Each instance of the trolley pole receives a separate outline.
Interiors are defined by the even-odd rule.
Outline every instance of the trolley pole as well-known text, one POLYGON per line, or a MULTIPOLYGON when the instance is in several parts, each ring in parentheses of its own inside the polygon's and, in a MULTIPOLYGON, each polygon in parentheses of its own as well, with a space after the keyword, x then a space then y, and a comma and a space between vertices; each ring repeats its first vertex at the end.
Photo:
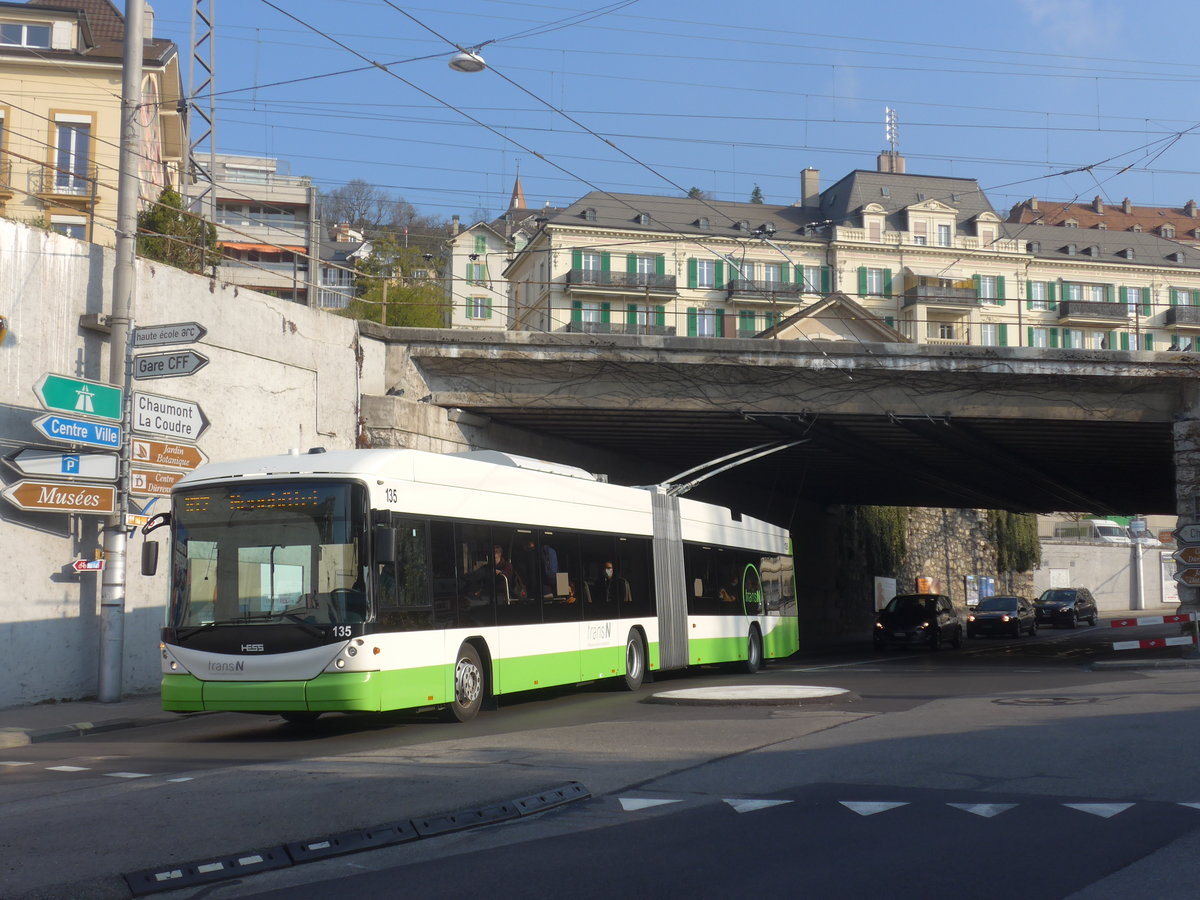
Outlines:
POLYGON ((121 701, 123 654, 127 547, 126 516, 129 506, 129 456, 132 400, 130 351, 136 276, 136 245, 138 186, 137 150, 140 145, 140 118, 143 47, 143 0, 126 0, 116 236, 116 258, 112 283, 111 338, 108 381, 123 389, 122 434, 117 489, 117 512, 105 523, 103 545, 105 561, 101 598, 98 699, 102 702, 121 701))

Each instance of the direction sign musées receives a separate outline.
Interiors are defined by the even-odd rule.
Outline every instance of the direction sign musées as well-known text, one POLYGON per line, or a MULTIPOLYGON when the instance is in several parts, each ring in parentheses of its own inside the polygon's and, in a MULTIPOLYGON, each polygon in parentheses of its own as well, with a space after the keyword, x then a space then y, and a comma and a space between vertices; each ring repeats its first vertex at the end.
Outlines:
POLYGON ((116 486, 73 482, 50 482, 22 480, 9 486, 0 493, 5 499, 24 510, 48 512, 71 512, 85 514, 106 515, 114 512, 116 505, 116 486))
POLYGON ((50 373, 43 376, 34 387, 34 392, 45 409, 118 422, 122 419, 122 391, 120 387, 50 373))

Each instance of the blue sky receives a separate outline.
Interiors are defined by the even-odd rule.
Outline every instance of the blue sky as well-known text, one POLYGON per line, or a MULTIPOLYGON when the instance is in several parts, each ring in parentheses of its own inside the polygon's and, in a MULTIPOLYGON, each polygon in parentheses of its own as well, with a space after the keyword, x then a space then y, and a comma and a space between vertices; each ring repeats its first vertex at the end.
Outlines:
MULTIPOLYGON (((441 217, 504 211, 518 166, 529 206, 564 205, 592 190, 677 195, 696 185, 720 200, 747 200, 757 183, 769 204, 795 202, 802 168, 819 168, 823 187, 855 168, 873 169, 885 142, 885 106, 897 110, 900 150, 910 173, 976 177, 1001 215, 1023 198, 1074 199, 1173 205, 1200 198, 1200 103, 1196 102, 1200 63, 1193 36, 1200 30, 1200 4, 1162 0, 1000 0, 954 4, 942 0, 836 3, 759 0, 755 3, 575 0, 554 3, 460 0, 448 8, 381 0, 216 0, 217 152, 278 157, 326 191, 357 177, 405 198, 423 212, 441 217), (482 48, 489 70, 472 75, 450 70, 451 43, 482 48), (396 65, 329 77, 309 78, 372 63, 396 65), (607 13, 573 25, 564 19, 607 8, 607 13)), ((155 33, 180 43, 187 89, 191 3, 158 1, 155 33)))

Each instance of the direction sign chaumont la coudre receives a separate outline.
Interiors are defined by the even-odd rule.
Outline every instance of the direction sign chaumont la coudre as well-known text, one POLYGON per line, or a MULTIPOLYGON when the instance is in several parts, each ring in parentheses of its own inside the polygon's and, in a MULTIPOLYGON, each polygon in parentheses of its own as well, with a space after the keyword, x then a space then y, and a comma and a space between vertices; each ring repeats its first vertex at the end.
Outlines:
POLYGON ((195 402, 164 397, 134 391, 133 396, 132 430, 142 434, 163 435, 189 441, 196 441, 209 424, 199 405, 195 402))
POLYGON ((118 456, 111 453, 77 453, 24 448, 7 458, 9 463, 21 473, 28 476, 98 479, 104 481, 116 481, 118 456))
POLYGON ((53 374, 45 374, 34 387, 34 391, 45 409, 118 422, 122 419, 122 389, 111 385, 53 374))
POLYGON ((107 515, 114 512, 116 505, 116 488, 112 485, 22 480, 14 483, 0 493, 5 499, 24 510, 50 512, 69 512, 85 514, 107 515))
POLYGON ((153 326, 140 327, 134 328, 133 346, 139 348, 143 347, 193 343, 201 339, 208 332, 203 326, 195 322, 187 322, 153 326))
POLYGON ((44 415, 32 421, 33 426, 50 440, 96 447, 115 449, 121 447, 121 428, 115 425, 54 415, 44 415))

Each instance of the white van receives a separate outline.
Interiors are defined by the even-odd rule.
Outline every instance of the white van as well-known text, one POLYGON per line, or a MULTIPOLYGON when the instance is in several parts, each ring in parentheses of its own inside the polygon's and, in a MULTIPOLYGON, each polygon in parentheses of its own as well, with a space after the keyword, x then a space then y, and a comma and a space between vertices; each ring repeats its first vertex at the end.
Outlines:
POLYGON ((1055 538, 1095 541, 1128 545, 1132 543, 1129 531, 1126 527, 1112 520, 1098 519, 1083 519, 1075 522, 1055 524, 1055 538))

